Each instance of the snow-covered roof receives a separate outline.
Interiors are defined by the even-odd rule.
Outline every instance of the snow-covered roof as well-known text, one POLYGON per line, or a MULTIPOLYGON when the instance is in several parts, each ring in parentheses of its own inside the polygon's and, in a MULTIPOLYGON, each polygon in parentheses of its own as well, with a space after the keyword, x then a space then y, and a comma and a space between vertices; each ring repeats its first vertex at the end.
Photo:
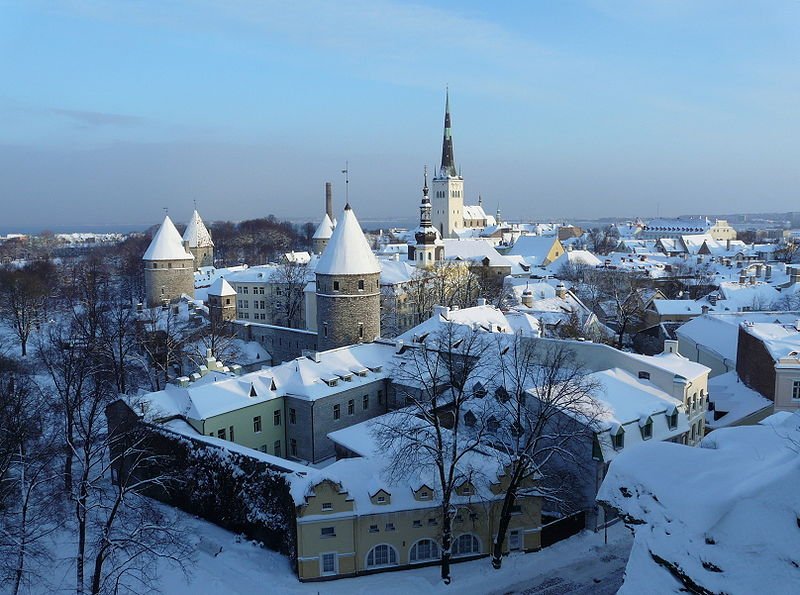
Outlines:
POLYGON ((395 285, 405 283, 411 281, 417 272, 417 269, 404 261, 389 259, 380 259, 381 272, 380 281, 381 285, 395 285))
POLYGON ((635 539, 620 594, 702 592, 739 594, 762 593, 797 593, 798 515, 800 508, 800 466, 798 462, 797 441, 800 434, 800 412, 765 425, 747 426, 719 429, 705 437, 699 449, 671 443, 654 443, 620 454, 611 465, 598 494, 598 499, 620 510, 634 522, 635 539), (678 577, 688 577, 692 589, 678 577))
POLYGON ((710 429, 716 429, 733 425, 758 412, 772 409, 773 402, 765 398, 761 394, 745 385, 739 378, 735 370, 728 372, 709 379, 708 386, 709 401, 714 403, 714 411, 706 412, 706 426, 710 429))
POLYGON ((327 213, 325 213, 313 236, 312 240, 313 239, 321 240, 322 239, 330 239, 334 231, 335 225, 331 220, 327 213))
POLYGON ((223 277, 220 277, 215 280, 207 290, 207 294, 217 296, 229 296, 236 295, 236 292, 233 288, 223 277))
POLYGON ((740 326, 743 330, 752 336, 761 340, 775 361, 786 357, 792 353, 797 354, 800 350, 800 333, 796 320, 786 323, 776 321, 766 322, 755 322, 748 320, 740 326))
POLYGON ((386 377, 387 372, 384 368, 394 353, 394 344, 376 342, 350 346, 319 353, 316 361, 308 357, 300 357, 276 366, 269 367, 233 378, 221 375, 203 383, 192 384, 185 388, 168 385, 164 390, 146 394, 143 398, 151 405, 155 417, 183 416, 197 420, 206 419, 258 403, 289 395, 300 399, 315 400, 338 392, 374 382, 386 377), (337 385, 332 386, 326 381, 340 379, 337 385), (341 379, 342 375, 348 376, 349 380, 341 379))
POLYGON ((527 236, 521 236, 516 241, 508 253, 512 255, 517 255, 524 256, 527 262, 532 266, 542 265, 553 246, 557 241, 557 237, 527 236))
POLYGON ((568 250, 551 262, 548 266, 551 270, 556 271, 562 266, 568 263, 574 265, 582 265, 594 267, 602 265, 602 261, 590 251, 584 250, 568 250))
POLYGON ((399 338, 406 341, 413 341, 422 337, 435 337, 448 323, 462 326, 466 329, 475 329, 491 333, 511 334, 513 329, 503 312, 491 305, 484 305, 461 309, 453 309, 441 306, 435 306, 433 314, 430 318, 402 334, 399 338))
POLYGON ((191 248, 210 247, 214 246, 210 233, 201 218, 197 210, 194 210, 185 230, 183 237, 183 241, 188 242, 188 246, 191 248))
POLYGON ((192 254, 186 251, 183 245, 183 239, 167 214, 164 219, 161 225, 154 235, 152 240, 142 259, 146 261, 171 260, 185 260, 194 258, 192 254))
POLYGON ((482 206, 478 205, 463 205, 463 217, 465 220, 476 221, 484 221, 488 218, 482 206))
POLYGON ((380 264, 372 252, 355 215, 349 204, 345 206, 342 216, 333 233, 329 242, 319 260, 315 272, 319 274, 334 275, 354 275, 380 273, 381 269, 380 264))

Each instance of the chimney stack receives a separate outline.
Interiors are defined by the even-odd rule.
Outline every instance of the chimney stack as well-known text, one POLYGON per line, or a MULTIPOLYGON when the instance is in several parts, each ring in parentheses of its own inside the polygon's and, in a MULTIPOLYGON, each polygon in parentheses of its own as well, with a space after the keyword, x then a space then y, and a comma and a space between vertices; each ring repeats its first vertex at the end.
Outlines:
POLYGON ((329 218, 333 221, 333 210, 332 199, 333 201, 332 192, 332 182, 325 182, 325 204, 326 212, 329 218))

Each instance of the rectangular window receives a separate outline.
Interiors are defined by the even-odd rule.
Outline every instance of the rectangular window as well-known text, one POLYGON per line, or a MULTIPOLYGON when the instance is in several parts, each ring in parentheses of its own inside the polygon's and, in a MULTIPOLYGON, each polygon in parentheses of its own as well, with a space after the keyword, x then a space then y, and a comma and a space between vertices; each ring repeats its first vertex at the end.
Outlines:
POLYGON ((510 513, 513 515, 517 515, 522 513, 522 509, 521 505, 517 504, 516 505, 512 505, 510 509, 510 513))
POLYGON ((229 429, 230 442, 231 441, 235 441, 234 432, 234 426, 230 426, 229 429))
POLYGON ((639 371, 638 374, 638 378, 640 379, 644 379, 649 380, 650 378, 650 373, 645 371, 639 371))
POLYGON ((244 294, 248 294, 249 292, 249 287, 247 286, 242 286, 241 289, 241 293, 244 294))
POLYGON ((428 525, 430 526, 434 526, 438 525, 438 522, 436 518, 429 518, 428 521, 428 525))
POLYGON ((290 450, 291 456, 297 456, 297 443, 296 439, 292 438, 291 440, 290 438, 290 450))
POLYGON ((795 380, 793 381, 792 392, 792 399, 795 400, 800 400, 800 380, 795 380))
POLYGON ((219 429, 217 433, 218 438, 225 440, 226 438, 226 431, 223 427, 223 429, 219 429))
POLYGON ((333 283, 333 287, 334 291, 339 291, 340 287, 340 285, 339 281, 334 281, 333 283))
POLYGON ((326 538, 335 537, 335 528, 333 527, 322 527, 321 530, 321 536, 322 538, 326 538))
POLYGON ((379 532, 379 530, 378 525, 370 525, 369 530, 370 533, 375 533, 379 532))
POLYGON ((383 393, 382 389, 379 389, 377 392, 379 405, 380 404, 383 405, 383 393))
POLYGON ((385 527, 385 531, 395 531, 395 527, 394 523, 386 523, 385 527))
POLYGON ((332 553, 327 553, 321 555, 322 565, 322 574, 336 574, 336 554, 332 553))
POLYGON ((261 416, 255 416, 253 419, 253 429, 254 433, 259 433, 262 431, 261 416))
POLYGON ((289 411, 289 416, 290 424, 296 424, 296 411, 294 408, 290 408, 289 411))
POLYGON ((353 415, 355 410, 355 406, 353 398, 348 401, 348 415, 353 415))
POLYGON ((281 414, 280 410, 275 410, 273 416, 273 421, 275 426, 280 426, 281 424, 281 414))
POLYGON ((369 407, 369 397, 368 395, 364 395, 362 399, 362 408, 366 411, 369 407))
POLYGON ((333 416, 334 420, 339 420, 340 418, 340 406, 341 405, 337 404, 333 406, 333 416))
POLYGON ((281 457, 281 442, 282 441, 278 440, 274 442, 274 452, 275 456, 281 457))
POLYGON ((362 291, 364 290, 364 281, 363 279, 359 279, 358 284, 358 289, 362 291))
POLYGON ((260 450, 262 452, 267 453, 268 449, 266 444, 262 444, 264 445, 261 445, 260 450))
POLYGON ((420 520, 414 520, 413 522, 413 526, 414 528, 418 528, 422 527, 422 521, 420 520))
POLYGON ((322 503, 322 510, 325 511, 331 511, 333 510, 333 506, 332 503, 328 502, 324 502, 326 503, 322 503))

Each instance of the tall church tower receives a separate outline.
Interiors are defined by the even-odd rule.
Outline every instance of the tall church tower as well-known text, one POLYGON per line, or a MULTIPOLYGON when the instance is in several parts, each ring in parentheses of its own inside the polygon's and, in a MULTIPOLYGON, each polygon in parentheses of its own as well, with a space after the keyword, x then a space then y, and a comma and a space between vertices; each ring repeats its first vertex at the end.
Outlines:
POLYGON ((439 235, 439 231, 433 226, 431 216, 432 208, 427 180, 427 166, 424 171, 423 197, 420 207, 420 226, 415 232, 415 243, 408 246, 408 259, 415 262, 416 266, 429 267, 434 265, 444 259, 444 244, 439 235))
POLYGON ((380 335, 380 264, 373 254, 351 207, 348 203, 315 269, 316 279, 317 320, 318 334, 317 344, 320 351, 362 342, 370 342, 380 335))
POLYGON ((449 103, 449 89, 446 93, 446 101, 441 165, 438 172, 434 177, 432 183, 432 224, 439 232, 442 238, 451 238, 456 237, 456 232, 461 231, 464 225, 463 208, 463 178, 458 172, 455 164, 449 103))

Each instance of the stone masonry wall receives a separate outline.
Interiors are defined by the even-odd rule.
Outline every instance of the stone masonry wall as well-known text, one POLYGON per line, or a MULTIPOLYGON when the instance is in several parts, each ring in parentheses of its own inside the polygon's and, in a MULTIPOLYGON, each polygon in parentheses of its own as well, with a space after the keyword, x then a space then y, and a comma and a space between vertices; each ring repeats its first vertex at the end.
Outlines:
POLYGON ((330 276, 317 274, 317 305, 318 349, 323 350, 364 342, 369 342, 380 335, 380 303, 379 274, 330 276), (358 280, 364 280, 364 290, 358 290, 358 280), (359 324, 363 325, 363 337, 359 332, 359 324), (333 289, 338 281, 339 289, 333 289))
POLYGON ((182 293, 194 297, 194 273, 192 261, 187 260, 169 261, 145 262, 144 273, 147 307, 156 307, 164 300, 171 301, 179 299, 182 293), (152 267, 157 264, 157 268, 152 267))

